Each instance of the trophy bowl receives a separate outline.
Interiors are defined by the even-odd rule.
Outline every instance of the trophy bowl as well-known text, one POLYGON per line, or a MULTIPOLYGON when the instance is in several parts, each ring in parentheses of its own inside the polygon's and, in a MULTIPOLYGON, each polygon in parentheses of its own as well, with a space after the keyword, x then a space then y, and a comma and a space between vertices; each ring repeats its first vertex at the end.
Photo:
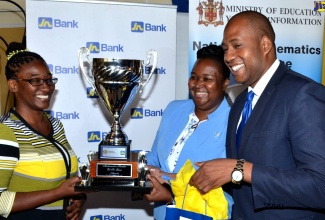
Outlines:
MULTIPOLYGON (((104 139, 100 143, 98 147, 98 155, 94 157, 90 163, 90 175, 92 178, 108 178, 113 179, 113 182, 118 184, 119 181, 128 184, 133 184, 133 180, 138 178, 140 168, 144 174, 143 164, 139 165, 138 156, 131 156, 130 150, 131 148, 131 141, 122 129, 120 122, 120 117, 132 102, 138 93, 141 94, 144 88, 151 78, 157 66, 157 52, 154 50, 149 50, 146 54, 146 64, 143 60, 127 59, 105 58, 93 58, 91 63, 89 59, 90 50, 85 47, 80 47, 78 54, 80 69, 84 77, 98 95, 102 103, 114 120, 108 133, 104 139), (149 65, 151 60, 153 60, 150 72, 146 79, 143 77, 145 70, 149 65), (85 64, 91 68, 87 69, 85 64)), ((144 185, 142 179, 139 185, 144 185)), ((109 182, 105 179, 104 182, 109 182)))
POLYGON ((103 144, 116 146, 127 145, 128 143, 128 137, 122 130, 120 122, 120 117, 129 104, 131 103, 140 87, 140 81, 142 77, 142 60, 127 60, 117 59, 97 58, 93 58, 93 72, 95 89, 105 107, 114 118, 114 121, 110 131, 103 141, 103 144))

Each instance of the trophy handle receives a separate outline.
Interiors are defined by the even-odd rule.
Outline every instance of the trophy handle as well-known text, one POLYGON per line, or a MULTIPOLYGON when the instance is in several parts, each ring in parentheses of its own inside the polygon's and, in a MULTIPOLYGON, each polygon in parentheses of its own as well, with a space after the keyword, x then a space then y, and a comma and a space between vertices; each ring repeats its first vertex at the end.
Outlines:
POLYGON ((151 70, 149 75, 147 79, 145 80, 140 82, 139 85, 140 83, 139 94, 141 94, 143 90, 143 89, 147 84, 151 78, 157 66, 157 52, 154 50, 149 50, 146 55, 147 60, 146 63, 145 67, 149 65, 150 63, 150 58, 153 57, 153 62, 151 70))
POLYGON ((95 90, 93 91, 97 91, 95 85, 93 76, 91 77, 87 74, 85 70, 84 65, 83 55, 85 54, 86 58, 85 61, 90 65, 89 57, 90 51, 89 49, 85 47, 81 47, 78 52, 78 57, 80 69, 84 77, 87 81, 92 87, 95 90))

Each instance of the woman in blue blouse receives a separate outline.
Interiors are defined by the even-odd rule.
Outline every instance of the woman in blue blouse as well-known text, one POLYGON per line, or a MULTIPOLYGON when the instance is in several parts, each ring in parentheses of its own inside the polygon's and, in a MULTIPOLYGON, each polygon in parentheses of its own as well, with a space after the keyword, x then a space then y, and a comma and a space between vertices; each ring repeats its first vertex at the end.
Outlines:
MULTIPOLYGON (((153 189, 150 194, 144 196, 149 201, 155 202, 154 216, 156 220, 164 220, 165 216, 166 204, 172 200, 172 194, 168 186, 168 179, 175 179, 177 173, 188 159, 194 162, 210 160, 216 158, 223 158, 226 156, 225 147, 225 142, 227 127, 228 116, 230 107, 225 96, 225 91, 229 83, 229 70, 223 61, 224 53, 222 47, 214 45, 210 45, 197 51, 197 60, 194 65, 188 83, 189 91, 192 99, 184 100, 176 100, 169 103, 165 110, 151 150, 147 156, 150 172, 149 179, 152 181, 153 189)), ((226 199, 232 200, 227 194, 226 199)))

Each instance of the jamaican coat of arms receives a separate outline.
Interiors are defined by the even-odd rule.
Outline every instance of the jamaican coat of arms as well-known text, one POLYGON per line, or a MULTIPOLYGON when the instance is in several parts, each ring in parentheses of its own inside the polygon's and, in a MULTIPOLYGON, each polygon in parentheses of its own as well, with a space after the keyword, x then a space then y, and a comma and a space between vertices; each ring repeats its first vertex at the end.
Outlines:
POLYGON ((223 5, 222 1, 219 1, 209 0, 207 1, 200 1, 198 7, 195 9, 197 10, 199 15, 199 19, 198 24, 201 25, 203 25, 202 24, 206 26, 210 25, 214 25, 216 28, 218 25, 222 25, 224 24, 223 19, 225 8, 223 5))

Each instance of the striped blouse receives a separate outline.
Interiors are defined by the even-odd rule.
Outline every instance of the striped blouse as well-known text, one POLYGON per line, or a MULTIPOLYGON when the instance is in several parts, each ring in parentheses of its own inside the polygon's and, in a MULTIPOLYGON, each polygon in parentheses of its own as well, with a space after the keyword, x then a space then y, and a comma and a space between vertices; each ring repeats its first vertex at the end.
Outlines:
MULTIPOLYGON (((9 113, 0 117, 0 209, 0 216, 6 217, 10 214, 16 192, 26 192, 55 189, 69 176, 77 176, 78 164, 77 158, 66 138, 63 125, 59 120, 49 116, 52 127, 51 133, 46 137, 40 134, 36 131, 12 108, 9 113)), ((37 208, 41 210, 62 210, 63 206, 63 199, 37 208)))

